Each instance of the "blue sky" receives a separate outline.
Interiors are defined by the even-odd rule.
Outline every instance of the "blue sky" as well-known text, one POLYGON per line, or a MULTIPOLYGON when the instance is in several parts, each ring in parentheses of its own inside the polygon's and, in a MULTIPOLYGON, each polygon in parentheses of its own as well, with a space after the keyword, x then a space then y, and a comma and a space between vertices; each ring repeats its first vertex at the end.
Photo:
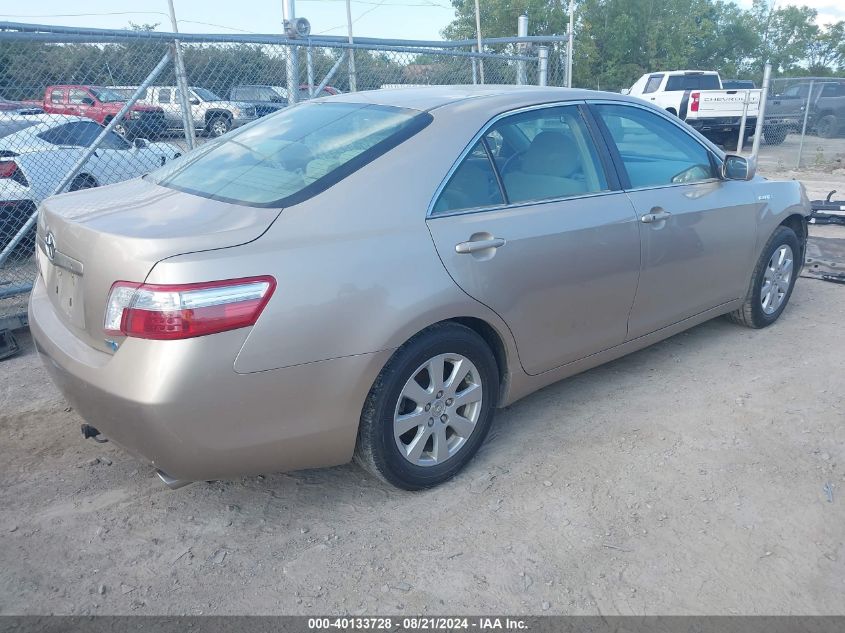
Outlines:
MULTIPOLYGON (((65 0, 30 0, 18 3, 2 2, 0 20, 108 28, 124 28, 130 20, 140 23, 160 23, 159 30, 169 30, 166 0, 87 0, 70 4, 65 0)), ((448 0, 352 0, 353 30, 355 35, 409 39, 440 39, 439 32, 452 19, 454 12, 448 0)), ((282 0, 174 0, 181 31, 215 33, 233 32, 271 33, 280 31, 282 0)), ((340 35, 346 34, 345 0, 297 0, 297 15, 310 19, 313 33, 340 35)), ((845 19, 845 2, 830 0, 800 0, 796 2, 781 2, 777 4, 806 4, 819 10, 819 23, 845 19)), ((752 0, 740 0, 741 5, 749 6, 752 0)))

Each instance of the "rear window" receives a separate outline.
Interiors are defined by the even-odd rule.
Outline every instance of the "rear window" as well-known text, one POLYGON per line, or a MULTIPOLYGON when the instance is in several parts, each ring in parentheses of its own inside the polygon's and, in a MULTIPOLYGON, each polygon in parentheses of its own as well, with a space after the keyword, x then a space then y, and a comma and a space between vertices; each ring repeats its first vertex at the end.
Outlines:
POLYGON ((155 171, 146 177, 160 185, 205 197, 254 206, 288 206, 302 201, 326 189, 369 162, 393 148, 426 126, 432 119, 430 114, 377 104, 330 103, 308 103, 280 111, 213 141, 155 171))
POLYGON ((714 74, 692 74, 688 75, 678 75, 670 76, 667 81, 666 91, 705 90, 719 90, 721 88, 718 76, 714 74))

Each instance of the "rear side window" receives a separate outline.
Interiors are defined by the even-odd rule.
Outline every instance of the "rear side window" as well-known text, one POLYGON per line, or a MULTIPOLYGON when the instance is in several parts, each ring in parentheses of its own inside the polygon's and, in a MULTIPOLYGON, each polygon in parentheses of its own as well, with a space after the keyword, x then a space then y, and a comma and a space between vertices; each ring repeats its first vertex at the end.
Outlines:
POLYGON ((674 75, 669 77, 667 81, 666 91, 706 90, 718 90, 721 88, 718 76, 714 74, 692 74, 688 75, 674 75))
POLYGON ((50 99, 51 103, 63 103, 63 89, 53 89, 50 94, 50 99))
POLYGON ((69 103, 74 104, 83 104, 83 100, 87 98, 90 100, 91 98, 89 94, 86 91, 77 89, 71 89, 69 93, 69 103))
POLYGON ((597 105, 596 110, 608 129, 629 177, 631 188, 638 188, 699 182, 715 178, 716 173, 708 150, 688 133, 659 115, 637 107, 618 105, 597 105))
POLYGON ((324 190, 409 138, 430 123, 432 115, 414 110, 360 103, 307 103, 274 114, 209 143, 147 176, 160 185, 210 198, 256 206, 288 206, 302 201, 324 190))
POLYGON ((158 102, 168 104, 171 100, 171 90, 164 88, 159 90, 158 95, 158 102))
POLYGON ((657 91, 663 79, 663 75, 660 74, 650 76, 647 82, 643 92, 646 93, 651 93, 657 91))

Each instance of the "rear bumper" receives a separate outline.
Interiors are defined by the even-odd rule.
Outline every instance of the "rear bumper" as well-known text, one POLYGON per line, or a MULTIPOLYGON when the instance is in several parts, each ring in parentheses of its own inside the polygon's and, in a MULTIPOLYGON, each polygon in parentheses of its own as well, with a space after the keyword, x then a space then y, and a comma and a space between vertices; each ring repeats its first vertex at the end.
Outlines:
MULTIPOLYGON (((688 124, 701 133, 713 133, 738 132, 741 125, 741 117, 714 117, 712 118, 706 118, 687 120, 688 124)), ((756 124, 756 116, 754 117, 747 117, 746 122, 746 130, 753 131, 756 124)))
POLYGON ((363 403, 379 370, 391 355, 389 351, 305 364, 277 370, 243 374, 236 374, 232 364, 249 331, 245 329, 180 341, 150 341, 128 338, 114 355, 95 350, 78 339, 62 322, 48 297, 43 281, 37 280, 30 299, 29 317, 31 333, 49 375, 83 419, 116 443, 175 478, 186 480, 224 479, 259 473, 336 465, 351 460, 363 403))

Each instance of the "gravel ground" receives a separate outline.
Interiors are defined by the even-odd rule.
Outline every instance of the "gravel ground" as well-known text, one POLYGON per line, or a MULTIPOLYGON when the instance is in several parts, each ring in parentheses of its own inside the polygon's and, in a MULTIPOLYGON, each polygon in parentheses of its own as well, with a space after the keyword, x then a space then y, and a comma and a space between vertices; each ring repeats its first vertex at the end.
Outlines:
MULTIPOLYGON (((696 614, 845 614, 845 402, 842 371, 845 287, 802 277, 782 319, 772 328, 753 332, 718 318, 645 350, 547 388, 500 412, 489 440, 463 474, 436 490, 410 494, 386 487, 353 466, 193 485, 176 491, 164 489, 147 466, 109 444, 99 445, 79 437, 79 420, 47 378, 26 332, 18 332, 24 353, 0 364, 0 614, 285 614, 335 613, 696 614)), ((845 186, 822 174, 818 187, 845 186)))

